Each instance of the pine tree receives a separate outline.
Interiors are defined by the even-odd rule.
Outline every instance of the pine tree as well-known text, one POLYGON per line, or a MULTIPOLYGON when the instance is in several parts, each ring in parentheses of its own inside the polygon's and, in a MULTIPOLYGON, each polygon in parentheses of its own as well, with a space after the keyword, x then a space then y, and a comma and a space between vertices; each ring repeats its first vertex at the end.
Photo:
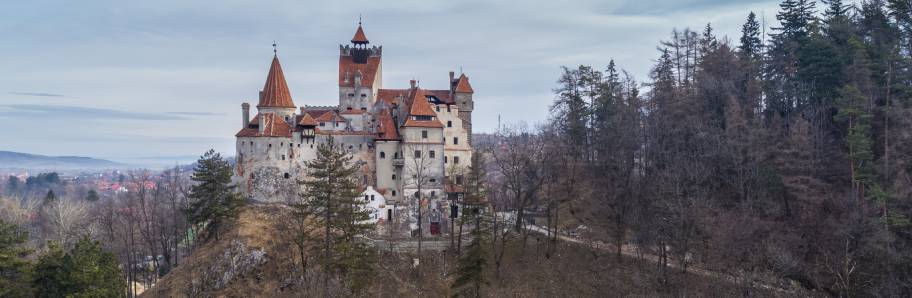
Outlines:
POLYGON ((7 195, 13 196, 18 194, 20 190, 21 185, 21 181, 16 176, 10 175, 8 178, 6 189, 7 195))
POLYGON ((99 199, 98 193, 94 189, 90 189, 87 193, 86 200, 92 202, 98 201, 99 199))
POLYGON ((473 238, 467 247, 465 253, 459 258, 456 270, 456 278, 451 286, 454 291, 453 297, 481 297, 481 287, 488 284, 485 272, 487 266, 486 237, 487 234, 481 219, 481 215, 474 211, 472 216, 475 222, 475 226, 471 234, 473 238))
POLYGON ((357 239, 375 227, 369 222, 370 212, 366 207, 366 201, 359 197, 357 179, 358 165, 353 162, 353 157, 342 148, 336 145, 333 138, 329 137, 326 142, 318 145, 316 159, 306 163, 309 177, 302 182, 304 189, 302 196, 303 203, 296 205, 301 214, 308 215, 324 230, 322 252, 323 256, 324 290, 329 292, 329 280, 332 274, 339 273, 353 293, 358 293, 370 284, 376 264, 376 253, 365 243, 357 239))
POLYGON ((189 197, 193 200, 188 211, 190 219, 196 225, 205 224, 208 231, 218 239, 220 231, 226 224, 236 216, 239 208, 244 202, 243 198, 238 194, 234 192, 233 187, 230 183, 232 171, 227 160, 223 159, 220 154, 211 149, 198 159, 192 178, 197 184, 191 187, 191 192, 189 197))
POLYGON ((38 297, 125 297, 126 284, 121 276, 121 271, 117 261, 112 254, 103 250, 99 242, 84 238, 74 246, 71 251, 65 254, 59 246, 52 245, 48 253, 40 258, 36 267, 36 278, 34 282, 38 297))
POLYGON ((53 191, 49 189, 42 201, 42 205, 47 205, 56 202, 57 198, 57 197, 53 191))
POLYGON ((762 47, 760 36, 761 32, 760 29, 760 25, 756 19, 756 16, 754 12, 750 12, 746 21, 742 28, 742 35, 740 39, 739 53, 742 60, 753 61, 760 58, 762 47))
POLYGON ((28 240, 28 233, 22 230, 14 224, 8 223, 0 219, 0 297, 26 297, 31 296, 31 292, 30 273, 31 267, 26 258, 31 251, 21 246, 28 240))

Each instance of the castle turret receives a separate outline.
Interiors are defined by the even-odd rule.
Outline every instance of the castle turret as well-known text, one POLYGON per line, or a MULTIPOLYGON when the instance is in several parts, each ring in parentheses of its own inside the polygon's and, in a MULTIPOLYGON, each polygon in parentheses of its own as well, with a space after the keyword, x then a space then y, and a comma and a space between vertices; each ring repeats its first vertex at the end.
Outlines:
POLYGON ((361 22, 359 22, 355 33, 351 40, 351 44, 340 45, 339 76, 339 108, 346 111, 357 110, 367 111, 371 109, 376 100, 376 92, 381 88, 382 76, 382 67, 381 58, 382 46, 369 46, 370 42, 364 32, 361 22))
POLYGON ((294 116, 296 108, 291 96, 282 68, 276 55, 274 55, 263 90, 261 91, 259 100, 257 107, 259 113, 274 113, 282 117, 285 121, 290 123, 294 121, 294 116))
MULTIPOLYGON (((458 116, 462 121, 463 126, 466 130, 468 134, 467 139, 468 144, 471 146, 472 142, 472 123, 471 116, 474 106, 473 95, 474 91, 469 83, 469 79, 465 74, 461 74, 459 78, 455 80, 451 80, 451 89, 453 93, 456 104, 459 110, 458 116)), ((451 71, 451 78, 453 75, 451 71)))

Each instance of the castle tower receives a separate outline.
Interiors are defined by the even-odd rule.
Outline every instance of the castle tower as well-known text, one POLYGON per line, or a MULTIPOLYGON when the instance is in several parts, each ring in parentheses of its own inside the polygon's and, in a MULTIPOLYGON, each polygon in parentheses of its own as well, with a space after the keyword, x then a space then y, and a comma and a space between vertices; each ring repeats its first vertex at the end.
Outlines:
POLYGON ((256 107, 260 114, 269 113, 274 113, 279 116, 288 123, 294 122, 294 116, 296 108, 293 101, 279 61, 276 54, 273 59, 268 74, 267 79, 262 90, 260 92, 259 101, 256 107))
POLYGON ((467 141, 470 146, 472 145, 472 120, 471 116, 474 108, 473 94, 474 92, 469 82, 469 78, 465 74, 461 74, 459 78, 455 80, 451 78, 451 88, 457 106, 459 110, 458 117, 462 120, 462 124, 468 134, 467 141))
POLYGON ((339 107, 341 111, 369 111, 376 100, 377 91, 382 87, 382 65, 381 60, 382 46, 369 46, 370 42, 366 36, 360 21, 350 45, 340 45, 339 72, 339 107))

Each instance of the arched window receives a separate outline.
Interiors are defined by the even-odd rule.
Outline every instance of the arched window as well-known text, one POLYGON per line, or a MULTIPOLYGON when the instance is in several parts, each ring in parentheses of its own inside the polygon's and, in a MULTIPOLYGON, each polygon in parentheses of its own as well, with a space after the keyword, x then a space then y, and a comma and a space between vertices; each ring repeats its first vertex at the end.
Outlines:
POLYGON ((384 159, 385 157, 385 152, 381 151, 379 155, 381 159, 384 159))
POLYGON ((288 173, 284 173, 284 177, 285 179, 289 179, 290 178, 290 174, 288 173))

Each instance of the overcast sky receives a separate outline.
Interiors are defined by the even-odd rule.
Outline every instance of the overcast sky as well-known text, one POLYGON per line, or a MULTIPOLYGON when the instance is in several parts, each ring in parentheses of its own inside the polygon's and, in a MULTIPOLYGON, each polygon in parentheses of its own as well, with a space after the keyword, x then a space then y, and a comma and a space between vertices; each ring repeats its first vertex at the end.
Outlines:
POLYGON ((31 1, 4 1, 0 9, 0 149, 40 154, 93 156, 127 162, 152 159, 188 161, 209 148, 234 155, 234 135, 240 127, 240 104, 245 101, 255 104, 258 91, 263 85, 272 54, 271 44, 276 39, 280 58, 296 105, 336 105, 337 97, 338 45, 351 39, 360 13, 370 43, 384 46, 384 88, 405 88, 412 77, 420 80, 423 88, 446 89, 447 71, 461 69, 470 77, 475 93, 474 130, 482 132, 495 131, 499 114, 504 123, 544 121, 554 96, 551 91, 563 65, 589 64, 603 69, 611 58, 642 82, 657 55, 656 46, 673 28, 702 28, 710 21, 719 34, 738 39, 741 24, 751 10, 766 16, 767 23, 774 22, 778 1, 720 0, 598 1, 451 1, 322 1, 313 4, 302 1, 31 1))

